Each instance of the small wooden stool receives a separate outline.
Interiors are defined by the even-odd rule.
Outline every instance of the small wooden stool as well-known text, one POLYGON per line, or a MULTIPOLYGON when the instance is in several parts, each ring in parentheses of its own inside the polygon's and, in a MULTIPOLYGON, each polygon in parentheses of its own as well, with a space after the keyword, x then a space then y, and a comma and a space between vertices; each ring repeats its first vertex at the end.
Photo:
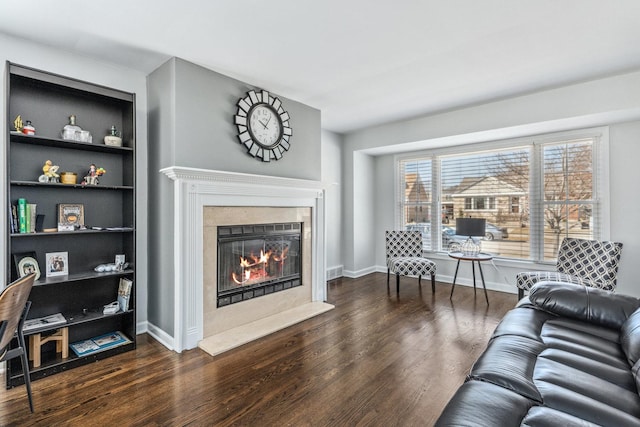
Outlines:
POLYGON ((64 327, 59 329, 51 335, 42 338, 41 333, 35 334, 29 336, 29 360, 33 360, 33 367, 36 368, 41 365, 41 346, 51 341, 56 341, 56 353, 62 353, 62 358, 68 358, 69 347, 68 336, 68 327, 64 327))

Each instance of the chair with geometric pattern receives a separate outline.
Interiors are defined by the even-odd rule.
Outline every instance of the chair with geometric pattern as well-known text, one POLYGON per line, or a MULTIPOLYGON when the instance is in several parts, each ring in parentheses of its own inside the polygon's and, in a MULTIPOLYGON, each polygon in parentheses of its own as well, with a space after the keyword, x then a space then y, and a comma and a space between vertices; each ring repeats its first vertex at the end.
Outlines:
POLYGON ((387 287, 389 283, 390 272, 396 274, 396 283, 397 293, 399 293, 399 288, 400 276, 418 276, 418 284, 421 285, 421 280, 422 276, 431 275, 432 292, 435 292, 435 284, 436 264, 428 259, 422 256, 422 236, 420 231, 385 231, 386 247, 386 258, 388 270, 387 275, 387 287))
POLYGON ((622 243, 607 241, 599 241, 565 237, 563 240, 558 252, 556 267, 556 271, 550 271, 522 272, 517 274, 516 279, 519 299, 523 298, 525 289, 527 291, 535 284, 542 281, 554 281, 567 282, 579 285, 593 287, 613 292, 616 287, 616 282, 622 247, 622 243))

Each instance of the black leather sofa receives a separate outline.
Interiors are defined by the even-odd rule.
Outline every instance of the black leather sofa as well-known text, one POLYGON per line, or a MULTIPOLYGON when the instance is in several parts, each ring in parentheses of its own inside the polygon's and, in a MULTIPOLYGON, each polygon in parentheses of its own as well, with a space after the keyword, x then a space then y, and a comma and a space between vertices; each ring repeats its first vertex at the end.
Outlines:
POLYGON ((633 297, 567 283, 543 282, 531 288, 529 299, 525 298, 505 316, 494 332, 485 351, 475 363, 467 379, 449 402, 436 422, 436 426, 615 426, 640 426, 640 300, 633 297))

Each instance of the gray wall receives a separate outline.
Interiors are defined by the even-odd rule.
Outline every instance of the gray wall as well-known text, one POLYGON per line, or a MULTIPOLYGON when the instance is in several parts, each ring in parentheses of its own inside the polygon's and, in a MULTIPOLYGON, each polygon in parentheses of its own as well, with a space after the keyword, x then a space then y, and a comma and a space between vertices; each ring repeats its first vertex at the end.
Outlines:
MULTIPOLYGON (((495 140, 567 130, 610 125, 610 195, 611 203, 610 238, 624 243, 618 286, 619 292, 640 296, 640 287, 635 278, 633 264, 640 256, 640 232, 628 225, 637 220, 640 209, 640 200, 635 196, 634 183, 640 182, 640 169, 634 165, 640 157, 640 100, 640 71, 536 93, 436 115, 423 117, 367 128, 344 136, 343 159, 343 197, 344 226, 343 253, 346 275, 357 276, 372 270, 385 271, 384 230, 394 228, 394 154, 439 147, 495 140), (373 170, 376 190, 368 201, 361 194, 370 194, 371 170, 373 170), (373 222, 368 219, 365 210, 374 216, 373 222)), ((515 293, 515 273, 537 266, 515 262, 496 262, 497 270, 490 266, 484 267, 489 288, 515 293)), ((445 256, 432 254, 438 265, 438 280, 451 281, 455 264, 445 256)), ((462 283, 470 284, 471 270, 461 267, 462 283)))
MULTIPOLYGON (((136 266, 136 305, 138 332, 145 331, 147 315, 147 253, 146 249, 147 233, 147 211, 145 207, 147 203, 147 178, 146 174, 147 158, 147 105, 146 76, 141 72, 98 60, 22 40, 0 34, 0 59, 3 78, 5 74, 5 60, 34 68, 129 92, 136 93, 136 155, 137 159, 136 180, 137 229, 136 234, 137 243, 136 266)), ((6 119, 5 92, 7 86, 3 83, 0 87, 0 99, 2 99, 2 117, 6 119)), ((8 133, 7 124, 3 119, 0 130, 4 136, 8 133)), ((6 242, 6 227, 0 227, 0 238, 6 242)), ((6 184, 4 174, 0 174, 0 185, 4 189, 6 184)), ((5 151, 0 149, 0 164, 4 164, 5 151)), ((0 249, 2 259, 6 259, 4 243, 0 249)), ((6 214, 4 209, 0 218, 6 225, 6 214)), ((2 192, 2 206, 7 206, 4 193, 2 192)), ((94 140, 103 136, 93 135, 94 140)), ((4 269, 4 263, 0 263, 0 269, 4 269)), ((3 277, 7 277, 3 270, 3 277)))
POLYGON ((341 160, 342 140, 340 135, 327 131, 322 131, 322 158, 321 171, 323 186, 325 188, 326 208, 326 217, 325 221, 326 233, 326 263, 328 271, 343 270, 342 257, 342 248, 341 244, 342 234, 342 175, 341 160))
POLYGON ((150 323, 172 336, 174 332, 173 282, 174 270, 173 237, 172 233, 174 221, 173 200, 173 182, 160 176, 158 172, 162 167, 174 164, 176 127, 175 122, 175 85, 175 60, 170 60, 148 76, 148 103, 149 137, 150 142, 148 176, 149 188, 148 220, 149 228, 148 251, 149 255, 148 318, 150 323))
POLYGON ((264 163, 249 156, 236 137, 237 131, 233 121, 238 99, 244 96, 248 90, 258 88, 180 59, 175 57, 150 74, 148 81, 150 144, 152 154, 149 165, 149 190, 154 196, 149 207, 150 229, 149 247, 151 252, 149 267, 151 274, 150 280, 148 317, 150 323, 170 335, 174 335, 174 277, 173 273, 174 253, 172 181, 157 171, 168 166, 178 166, 314 180, 322 179, 321 162, 322 153, 321 144, 320 112, 316 109, 277 95, 290 115, 293 132, 290 149, 281 160, 264 163))

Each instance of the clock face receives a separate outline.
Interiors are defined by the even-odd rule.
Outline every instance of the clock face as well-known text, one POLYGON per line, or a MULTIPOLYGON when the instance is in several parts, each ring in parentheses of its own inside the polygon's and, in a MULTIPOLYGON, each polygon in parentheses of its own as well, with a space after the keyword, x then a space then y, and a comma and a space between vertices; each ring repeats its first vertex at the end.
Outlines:
POLYGON ((255 141, 264 148, 272 148, 278 144, 282 136, 282 126, 280 117, 274 109, 269 104, 257 104, 249 113, 248 129, 255 141))
POLYGON ((233 120, 237 127, 239 142, 246 147, 248 154, 265 162, 273 160, 279 160, 290 147, 290 140, 292 133, 289 114, 284 109, 280 100, 265 91, 258 92, 251 90, 242 98, 237 103, 238 108, 233 120))

